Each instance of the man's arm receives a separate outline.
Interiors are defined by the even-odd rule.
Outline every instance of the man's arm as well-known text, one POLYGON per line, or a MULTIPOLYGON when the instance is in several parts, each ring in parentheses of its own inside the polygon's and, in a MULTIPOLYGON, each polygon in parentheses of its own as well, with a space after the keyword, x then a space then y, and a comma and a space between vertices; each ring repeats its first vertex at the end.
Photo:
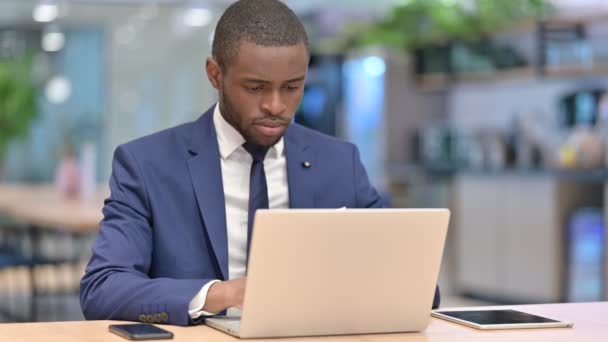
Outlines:
POLYGON ((138 164, 126 147, 122 146, 115 151, 112 175, 110 181, 111 196, 106 201, 103 210, 104 218, 100 224, 99 235, 93 246, 92 256, 81 281, 80 296, 82 310, 87 319, 145 320, 160 323, 167 323, 177 325, 187 325, 190 321, 188 310, 189 303, 202 286, 213 279, 178 279, 160 278, 152 279, 148 276, 151 262, 153 243, 150 208, 144 179, 138 164))
MULTIPOLYGON (((354 161, 354 178, 357 200, 357 204, 359 208, 380 208, 384 206, 381 198, 375 188, 371 185, 366 171, 360 160, 360 155, 358 149, 354 147, 353 155, 354 161)), ((436 289, 432 306, 433 309, 438 308, 440 303, 440 293, 438 285, 436 289)))
POLYGON ((360 154, 357 147, 353 145, 353 163, 354 167, 353 172, 353 178, 355 189, 357 208, 381 208, 384 206, 381 198, 376 189, 371 184, 366 171, 360 159, 360 154))

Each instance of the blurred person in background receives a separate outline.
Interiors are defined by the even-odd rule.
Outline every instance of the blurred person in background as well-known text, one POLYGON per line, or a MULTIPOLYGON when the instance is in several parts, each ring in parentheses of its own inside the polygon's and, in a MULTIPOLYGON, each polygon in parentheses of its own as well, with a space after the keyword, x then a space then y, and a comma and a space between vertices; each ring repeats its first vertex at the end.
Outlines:
MULTIPOLYGON (((291 122, 302 97, 310 54, 307 35, 302 24, 289 8, 278 0, 242 0, 231 5, 222 16, 216 28, 211 57, 206 60, 207 77, 218 93, 219 101, 197 120, 119 146, 115 151, 110 182, 111 194, 105 203, 99 235, 93 247, 92 256, 81 282, 81 306, 86 319, 113 319, 184 325, 200 323, 205 317, 241 308, 246 284, 247 255, 254 211, 261 208, 364 208, 381 207, 380 197, 370 183, 355 146, 291 122)), ((438 307, 439 297, 437 291, 433 306, 438 307)))

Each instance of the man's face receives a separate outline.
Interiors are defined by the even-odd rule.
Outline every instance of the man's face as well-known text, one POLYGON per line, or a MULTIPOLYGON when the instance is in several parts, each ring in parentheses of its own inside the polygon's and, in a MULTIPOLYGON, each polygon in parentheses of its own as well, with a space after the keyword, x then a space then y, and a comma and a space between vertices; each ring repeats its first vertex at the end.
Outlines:
POLYGON ((276 47, 268 47, 246 42, 241 42, 236 60, 226 66, 222 73, 215 61, 207 60, 207 72, 210 80, 214 87, 218 89, 220 110, 224 118, 244 137, 247 142, 264 146, 272 146, 280 140, 289 125, 302 98, 309 57, 307 47, 302 43, 294 46, 276 47))

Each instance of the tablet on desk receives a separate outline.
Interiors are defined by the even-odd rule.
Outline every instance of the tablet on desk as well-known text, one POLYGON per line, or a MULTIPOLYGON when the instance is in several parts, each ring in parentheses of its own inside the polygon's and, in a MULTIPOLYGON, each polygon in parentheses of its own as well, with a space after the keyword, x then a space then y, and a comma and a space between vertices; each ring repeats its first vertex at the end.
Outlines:
POLYGON ((572 323, 560 321, 515 310, 506 310, 477 310, 455 311, 433 311, 432 316, 478 329, 486 330, 507 329, 551 328, 573 327, 572 323))

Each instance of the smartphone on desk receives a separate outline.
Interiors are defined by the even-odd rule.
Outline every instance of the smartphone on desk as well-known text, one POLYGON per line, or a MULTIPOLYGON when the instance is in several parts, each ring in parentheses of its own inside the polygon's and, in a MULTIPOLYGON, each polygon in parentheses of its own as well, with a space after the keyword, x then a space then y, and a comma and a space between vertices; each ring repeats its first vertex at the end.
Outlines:
POLYGON ((139 323, 135 324, 127 324, 109 325, 109 331, 130 340, 148 340, 171 339, 173 338, 173 333, 163 329, 151 324, 139 323))

